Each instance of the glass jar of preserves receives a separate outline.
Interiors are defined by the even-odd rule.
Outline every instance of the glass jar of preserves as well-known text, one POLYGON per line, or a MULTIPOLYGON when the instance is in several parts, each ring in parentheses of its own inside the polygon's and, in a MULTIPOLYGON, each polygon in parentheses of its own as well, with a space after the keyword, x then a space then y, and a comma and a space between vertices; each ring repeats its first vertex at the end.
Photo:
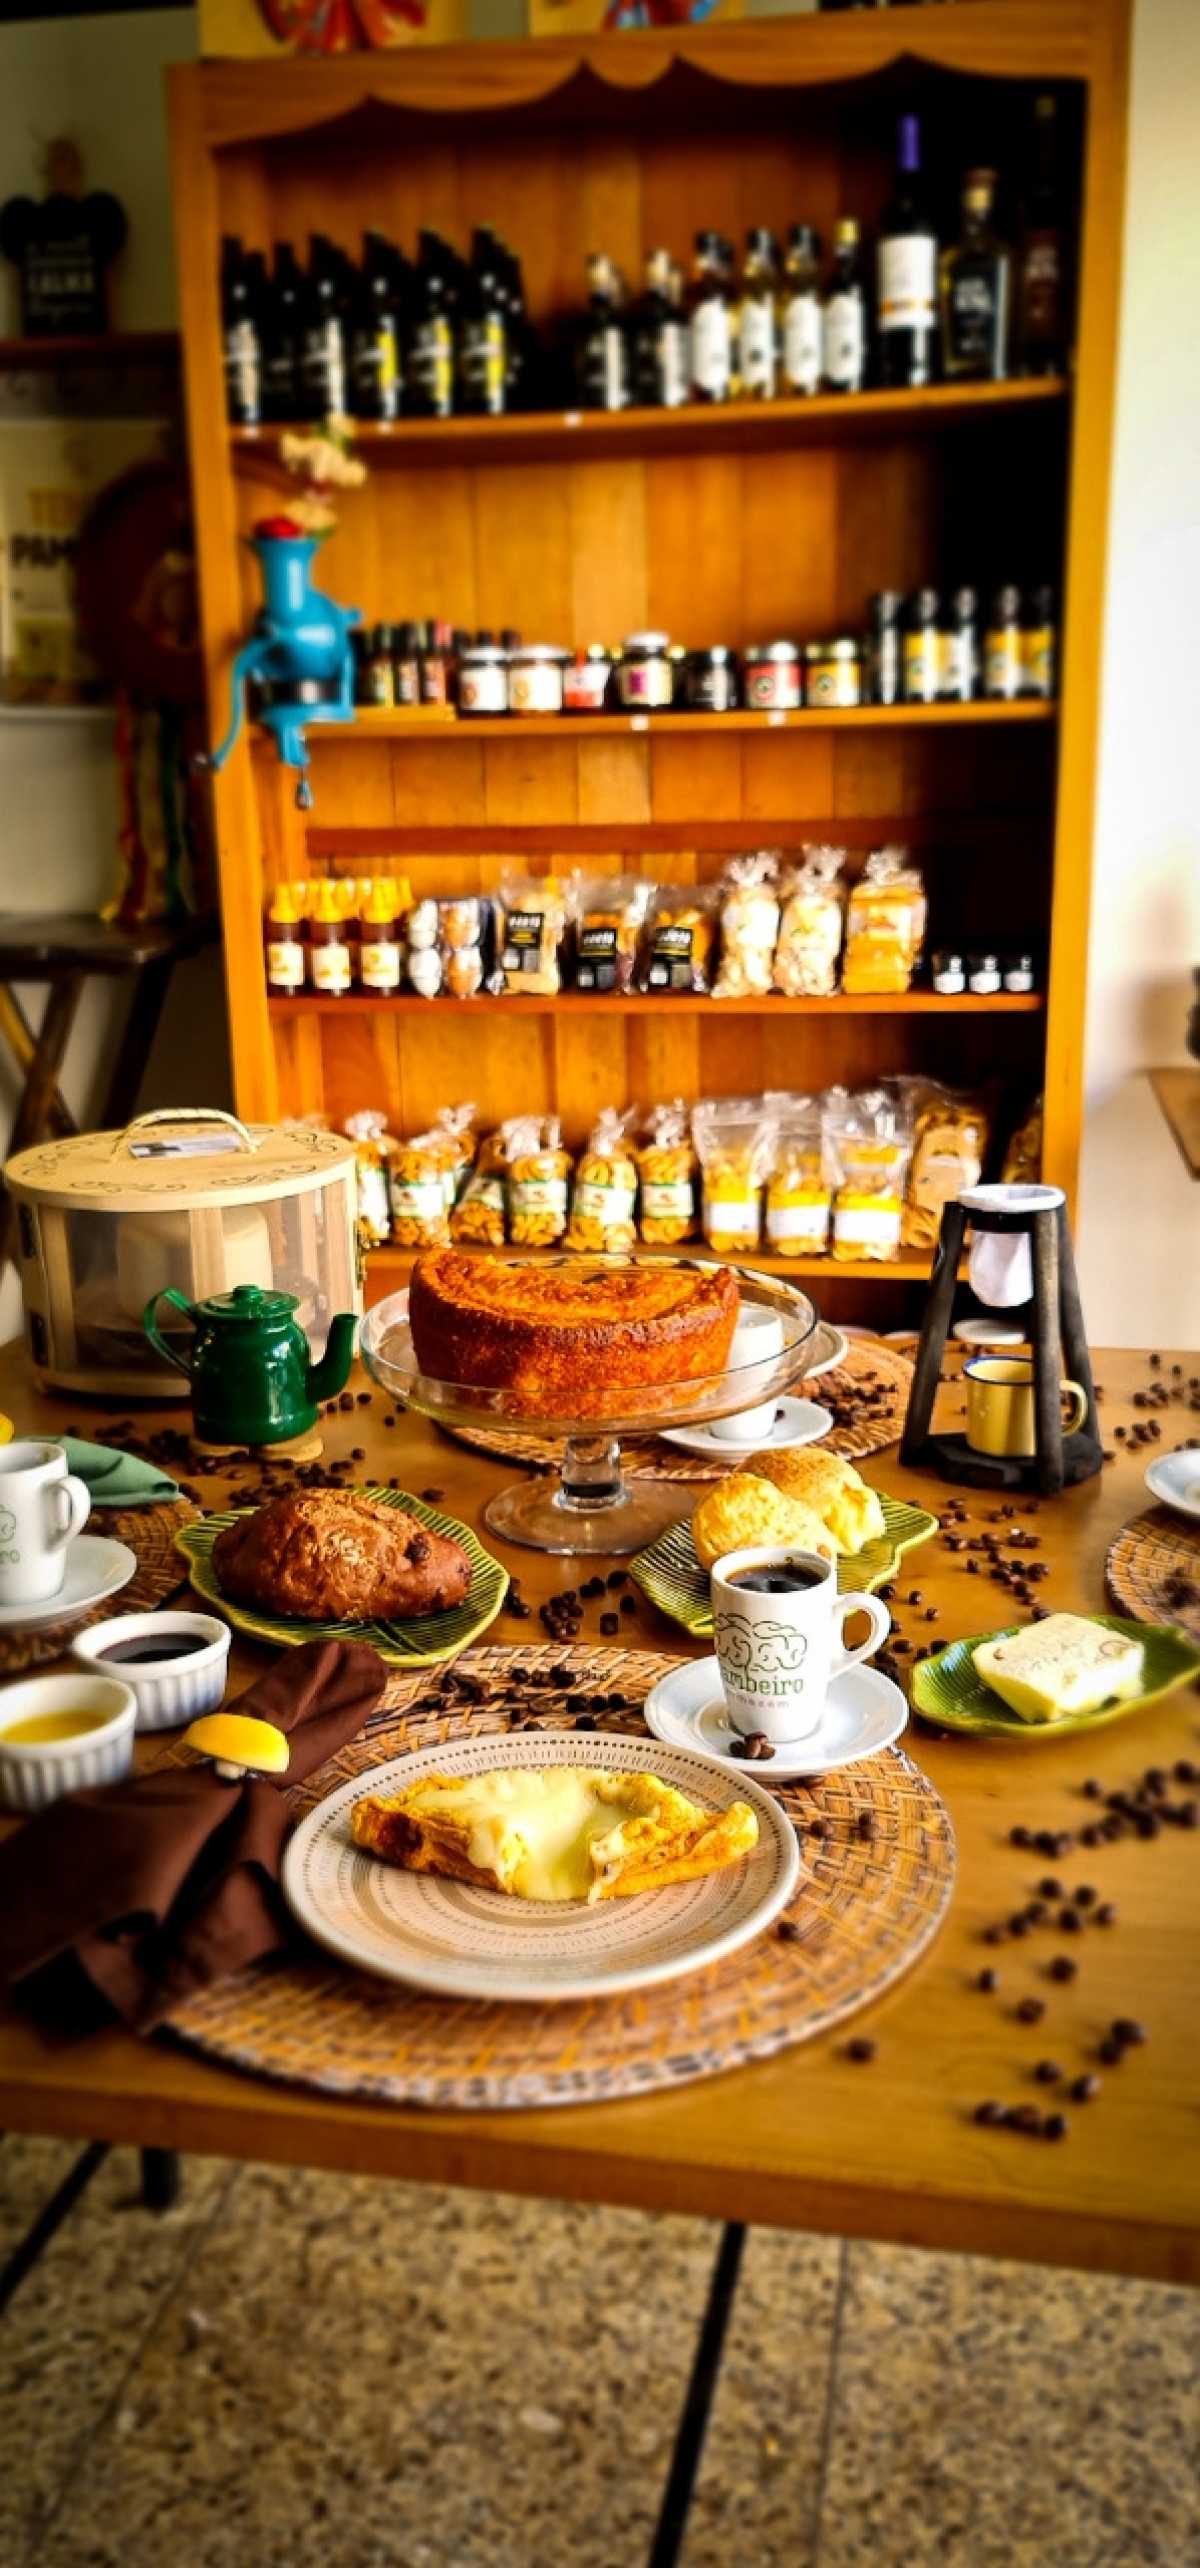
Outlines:
POLYGON ((508 666, 508 709, 514 717, 562 713, 564 698, 564 675, 569 655, 557 645, 527 645, 511 654, 508 666))
POLYGON ((509 709, 509 671, 508 654, 497 645, 476 645, 465 647, 459 658, 457 703, 459 714, 467 718, 489 715, 505 715, 509 709))
POLYGON ((812 707, 822 709, 856 707, 862 702, 862 667, 860 647, 856 638, 839 637, 828 641, 810 643, 805 650, 805 702, 812 707))
POLYGON ((631 710, 670 709, 674 696, 674 668, 669 653, 669 640, 665 634, 639 634, 626 637, 616 663, 615 678, 618 701, 622 707, 631 710))
POLYGON ((685 682, 685 703, 690 710, 721 714, 736 709, 738 702, 737 662, 735 652, 724 646, 714 646, 708 649, 693 651, 687 656, 685 682))
POLYGON ((798 708, 802 700, 801 665, 799 650, 794 642, 777 641, 769 644, 749 646, 745 655, 745 689, 747 706, 757 710, 789 710, 798 708))
POLYGON ((613 656, 604 645, 593 644, 576 652, 564 671, 563 706, 566 713, 598 713, 604 711, 613 667, 613 656))

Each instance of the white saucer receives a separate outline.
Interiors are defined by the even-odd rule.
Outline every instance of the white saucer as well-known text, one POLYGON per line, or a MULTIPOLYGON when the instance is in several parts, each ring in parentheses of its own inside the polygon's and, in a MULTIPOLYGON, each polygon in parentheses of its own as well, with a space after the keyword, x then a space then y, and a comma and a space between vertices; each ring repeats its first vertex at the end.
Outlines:
POLYGON ((1157 1456, 1144 1471, 1145 1485, 1160 1502, 1193 1519, 1200 1518, 1200 1449, 1193 1449, 1157 1456))
POLYGON ((810 1380, 842 1364, 847 1354, 849 1341, 847 1333, 820 1319, 814 1334, 811 1359, 806 1365, 804 1378, 810 1380))
POLYGON ((1019 1325, 998 1317, 977 1316, 966 1318, 955 1325, 951 1333, 955 1340, 969 1347, 1020 1347, 1029 1343, 1028 1332, 1019 1325))
POLYGON ((862 1759, 895 1742, 908 1722, 908 1706, 900 1687, 865 1662, 848 1669, 831 1681, 821 1722, 815 1733, 786 1747, 778 1745, 771 1760, 744 1760, 731 1755, 736 1733, 729 1724, 716 1656, 680 1664, 654 1687, 643 1706, 648 1727, 663 1744, 695 1750, 765 1783, 821 1772, 862 1759))
POLYGON ((789 1447, 813 1442, 827 1434, 835 1422, 831 1412, 819 1404, 805 1399, 786 1397, 775 1403, 775 1422, 767 1434, 756 1433, 740 1440, 717 1436, 711 1426, 663 1431, 663 1440, 710 1459, 728 1459, 731 1464, 758 1450, 789 1447))
POLYGON ((0 1605, 0 1630, 40 1631, 74 1620, 119 1591, 131 1580, 138 1566, 137 1556, 127 1545, 110 1538, 80 1534, 69 1542, 66 1552, 66 1569, 63 1585, 54 1596, 30 1604, 0 1605))

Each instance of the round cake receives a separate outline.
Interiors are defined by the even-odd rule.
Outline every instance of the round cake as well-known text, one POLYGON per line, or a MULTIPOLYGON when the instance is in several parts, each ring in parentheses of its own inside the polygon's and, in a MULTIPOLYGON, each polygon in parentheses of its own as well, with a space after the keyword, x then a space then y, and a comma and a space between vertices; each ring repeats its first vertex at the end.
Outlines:
POLYGON ((414 1267, 409 1298, 410 1327, 418 1366, 432 1380, 507 1392, 532 1417, 596 1417, 620 1405, 623 1394, 692 1383, 721 1374, 727 1363, 740 1301, 731 1269, 660 1261, 616 1265, 582 1258, 552 1269, 447 1249, 425 1253, 414 1267))

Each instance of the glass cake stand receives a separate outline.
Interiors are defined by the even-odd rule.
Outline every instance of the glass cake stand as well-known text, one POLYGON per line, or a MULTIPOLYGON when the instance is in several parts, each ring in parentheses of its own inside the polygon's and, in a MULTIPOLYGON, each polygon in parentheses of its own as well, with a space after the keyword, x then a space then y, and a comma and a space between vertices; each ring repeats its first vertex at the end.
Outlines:
MULTIPOLYGON (((809 1297, 782 1279, 738 1269, 740 1306, 774 1315, 782 1328, 782 1352, 707 1378, 598 1394, 587 1417, 534 1414, 509 1391, 441 1382, 420 1373, 409 1328, 407 1289, 383 1300, 368 1311, 361 1328, 361 1354, 368 1372, 389 1397, 449 1429, 485 1429, 498 1438, 561 1440, 563 1450, 556 1472, 544 1471, 502 1490, 486 1507, 483 1520, 493 1532, 513 1542, 561 1554, 621 1554, 639 1550, 687 1511, 688 1497, 679 1484, 639 1478, 629 1485, 621 1473, 620 1437, 654 1435, 669 1425, 702 1425, 781 1397, 804 1374, 819 1316, 809 1297)), ((711 1272, 716 1261, 690 1258, 596 1256, 587 1263, 605 1269, 637 1263, 711 1272)), ((564 1257, 562 1264, 577 1276, 583 1260, 564 1257)))

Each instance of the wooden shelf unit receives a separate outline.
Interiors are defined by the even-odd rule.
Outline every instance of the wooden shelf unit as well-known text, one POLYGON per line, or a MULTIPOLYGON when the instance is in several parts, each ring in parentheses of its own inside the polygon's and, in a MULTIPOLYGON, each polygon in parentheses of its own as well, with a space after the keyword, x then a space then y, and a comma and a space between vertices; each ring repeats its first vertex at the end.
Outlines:
POLYGON ((327 1017, 393 1015, 424 1017, 427 1022, 467 1015, 468 1023, 476 1008, 521 1016, 569 1016, 601 1026, 615 1019, 632 1022, 645 1015, 672 1017, 678 1014, 723 1017, 821 1017, 910 1015, 1025 1015, 1042 1013, 1045 1003, 1041 993, 945 996, 924 989, 900 995, 789 997, 782 994, 715 999, 710 995, 656 992, 599 995, 570 990, 554 995, 481 995, 470 1003, 444 997, 430 1000, 409 992, 391 996, 356 991, 330 996, 309 992, 269 998, 273 1022, 290 1015, 327 1017))
MULTIPOLYGON (((604 245, 631 274, 659 241, 687 260, 696 228, 812 220, 828 239, 837 213, 856 211, 870 239, 888 191, 896 110, 917 106, 948 217, 962 168, 983 159, 1012 179, 1023 164, 1035 91, 1053 84, 1079 164, 1079 312, 1071 385, 1021 381, 719 410, 405 423, 360 439, 370 473, 321 556, 321 585, 374 620, 432 616, 578 644, 657 624, 692 646, 861 629, 870 590, 1055 579, 1066 596, 1059 704, 460 722, 373 712, 310 732, 316 807, 304 816, 267 740, 250 733, 214 785, 237 1100, 249 1116, 384 1107, 396 1131, 421 1129, 441 1104, 474 1097, 482 1122, 516 1110, 558 1111, 574 1145, 605 1102, 831 1084, 920 1069, 962 1085, 990 1081, 1008 1118, 1045 1087, 1045 1172, 1074 1193, 1079 1151, 1093 800, 1124 165, 1130 0, 978 0, 968 9, 832 14, 704 28, 439 48, 318 63, 207 64, 170 73, 185 360, 213 731, 223 731, 230 662, 259 602, 243 534, 280 497, 275 432, 230 433, 224 415, 218 287, 220 233, 238 231, 253 247, 323 228, 353 251, 367 221, 410 243, 421 220, 464 238, 472 223, 498 217, 522 256, 535 323, 579 305, 587 251, 604 245), (493 889, 504 870, 640 870, 662 881, 711 881, 736 849, 834 838, 849 847, 851 872, 885 838, 911 844, 928 876, 931 944, 1028 944, 1049 956, 1045 1000, 753 1006, 648 1001, 267 1003, 262 953, 263 896, 272 881, 314 871, 405 872, 421 893, 493 889)), ((912 1296, 918 1269, 814 1263, 815 1271, 859 1291, 863 1317, 885 1309, 868 1280, 912 1296)))

